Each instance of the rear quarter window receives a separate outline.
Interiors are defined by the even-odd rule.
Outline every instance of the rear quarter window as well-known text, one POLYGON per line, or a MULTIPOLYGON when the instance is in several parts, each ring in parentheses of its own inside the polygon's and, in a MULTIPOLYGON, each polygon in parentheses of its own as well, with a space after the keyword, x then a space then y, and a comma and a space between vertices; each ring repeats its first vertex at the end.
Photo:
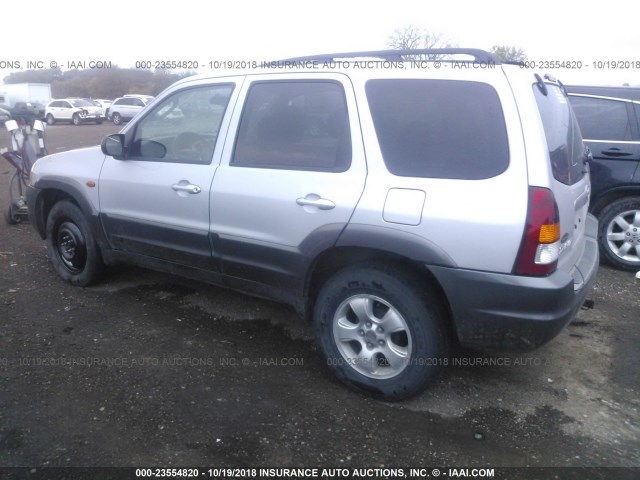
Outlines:
POLYGON ((381 151, 388 170, 394 175, 411 177, 465 179, 484 179, 496 176, 505 171, 509 164, 509 150, 505 121, 500 101, 493 87, 485 83, 464 81, 404 79, 381 79, 367 81, 366 93, 381 151))
POLYGON ((569 185, 575 184, 584 177, 584 155, 585 151, 581 133, 567 97, 557 85, 547 84, 547 95, 543 94, 536 83, 532 87, 539 110, 545 133, 554 178, 560 182, 569 185))

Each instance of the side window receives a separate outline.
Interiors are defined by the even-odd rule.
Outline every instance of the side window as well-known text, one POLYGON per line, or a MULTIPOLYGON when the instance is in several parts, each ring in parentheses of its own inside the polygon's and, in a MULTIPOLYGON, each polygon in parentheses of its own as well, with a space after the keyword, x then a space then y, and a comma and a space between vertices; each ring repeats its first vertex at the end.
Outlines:
POLYGON ((61 102, 61 107, 64 108, 72 108, 72 107, 69 103, 69 102, 64 101, 66 102, 61 102))
POLYGON ((130 159, 183 163, 207 164, 211 162, 215 145, 223 116, 234 88, 234 84, 219 84, 210 86, 190 88, 177 92, 166 98, 137 123, 128 154, 130 159))
POLYGON ((275 81, 254 83, 248 92, 241 118, 231 165, 235 166, 301 170, 313 170, 339 172, 347 170, 351 162, 351 139, 346 101, 342 85, 332 81, 275 81))
POLYGON ((542 94, 536 83, 532 87, 543 125, 553 173, 555 179, 564 184, 571 185, 576 183, 584 177, 584 158, 585 150, 579 126, 567 99, 561 89, 557 85, 547 84, 547 96, 542 94))
POLYGON ((396 79, 369 80, 366 85, 366 93, 381 151, 388 170, 394 175, 411 177, 465 179, 471 180, 488 178, 498 175, 506 170, 509 164, 509 151, 506 127, 501 104, 496 91, 489 84, 467 81, 396 79))
POLYGON ((145 105, 142 101, 142 100, 136 98, 132 98, 131 101, 133 106, 144 107, 145 105))
POLYGON ((628 141, 632 140, 632 130, 627 111, 626 102, 598 98, 577 96, 570 96, 570 101, 581 129, 584 138, 590 140, 621 141, 628 141))

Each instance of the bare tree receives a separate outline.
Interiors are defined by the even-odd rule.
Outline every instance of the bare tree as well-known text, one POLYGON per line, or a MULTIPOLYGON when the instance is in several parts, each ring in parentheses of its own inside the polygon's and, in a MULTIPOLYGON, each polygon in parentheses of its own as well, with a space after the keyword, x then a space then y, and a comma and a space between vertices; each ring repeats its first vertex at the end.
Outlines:
POLYGON ((411 25, 407 25, 402 28, 397 28, 394 32, 388 39, 387 46, 392 49, 399 50, 405 50, 422 48, 423 34, 417 27, 411 25))
POLYGON ((522 62, 527 60, 527 56, 523 50, 514 46, 504 45, 494 45, 490 51, 493 55, 497 59, 504 62, 510 61, 515 62, 522 62))
MULTIPOLYGON (((417 49, 444 48, 450 48, 455 47, 441 33, 431 33, 425 30, 412 25, 405 25, 404 27, 396 29, 393 34, 388 37, 387 46, 392 49, 400 50, 417 49)), ((410 56, 414 59, 439 60, 447 57, 446 55, 436 54, 430 54, 426 55, 420 55, 410 56)))

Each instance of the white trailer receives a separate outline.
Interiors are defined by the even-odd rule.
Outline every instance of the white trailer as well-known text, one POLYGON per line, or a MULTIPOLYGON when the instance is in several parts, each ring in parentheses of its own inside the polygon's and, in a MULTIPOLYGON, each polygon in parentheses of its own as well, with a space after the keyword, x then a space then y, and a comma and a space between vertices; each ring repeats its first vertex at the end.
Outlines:
POLYGON ((5 104, 13 108, 17 102, 29 102, 35 104, 40 104, 45 105, 51 101, 51 85, 46 83, 19 83, 15 84, 6 84, 0 85, 0 104, 5 104))

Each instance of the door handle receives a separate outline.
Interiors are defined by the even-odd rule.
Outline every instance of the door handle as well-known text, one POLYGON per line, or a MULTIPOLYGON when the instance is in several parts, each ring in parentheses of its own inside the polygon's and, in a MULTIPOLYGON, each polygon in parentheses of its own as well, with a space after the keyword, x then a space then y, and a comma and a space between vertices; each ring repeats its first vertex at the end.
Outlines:
POLYGON ((190 184, 184 181, 179 182, 181 183, 174 184, 172 185, 172 189, 177 192, 184 192, 192 194, 197 194, 201 192, 201 187, 200 187, 196 185, 190 184))
POLYGON ((316 207, 321 210, 329 210, 335 208, 335 203, 330 200, 322 198, 316 194, 309 194, 304 197, 298 198, 295 202, 300 206, 309 206, 316 207))
POLYGON ((615 147, 610 149, 602 151, 602 154, 607 156, 616 157, 630 156, 633 153, 623 151, 618 148, 615 147))

